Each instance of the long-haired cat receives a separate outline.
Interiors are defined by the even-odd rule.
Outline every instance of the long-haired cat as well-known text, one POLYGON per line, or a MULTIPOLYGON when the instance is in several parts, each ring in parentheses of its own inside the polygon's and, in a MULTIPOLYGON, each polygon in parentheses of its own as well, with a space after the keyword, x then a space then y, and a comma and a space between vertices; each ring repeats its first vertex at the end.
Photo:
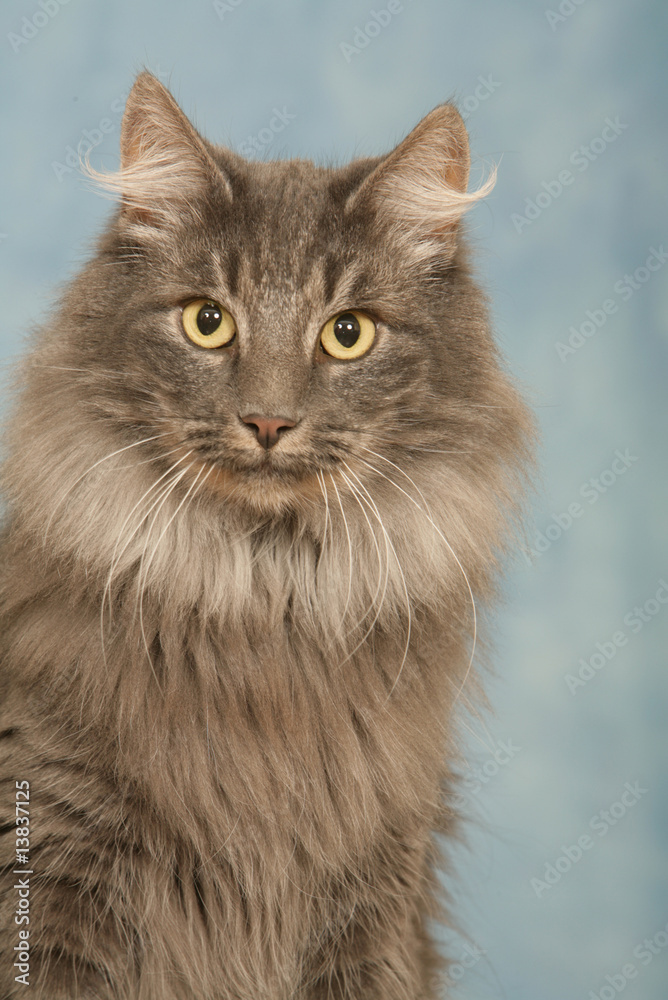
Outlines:
POLYGON ((120 171, 101 180, 120 194, 119 205, 92 258, 67 289, 18 369, 3 475, 6 516, 1 539, 0 738, 2 907, 0 911, 0 997, 65 1000, 430 1000, 440 995, 443 964, 428 929, 432 918, 448 919, 438 895, 436 835, 454 829, 455 706, 470 692, 477 604, 491 599, 499 561, 517 518, 530 448, 531 420, 500 364, 480 292, 471 278, 461 234, 461 215, 492 186, 467 194, 469 161, 467 131, 453 106, 437 106, 389 155, 325 169, 303 160, 250 162, 201 138, 157 79, 143 72, 130 94, 122 126, 120 171))

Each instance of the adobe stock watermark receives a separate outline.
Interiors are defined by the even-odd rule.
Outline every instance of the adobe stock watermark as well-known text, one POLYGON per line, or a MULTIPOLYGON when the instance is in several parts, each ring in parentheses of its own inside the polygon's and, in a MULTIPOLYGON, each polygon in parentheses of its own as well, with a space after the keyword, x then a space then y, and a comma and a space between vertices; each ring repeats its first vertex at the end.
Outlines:
POLYGON ((576 10, 586 2, 586 0, 563 0, 558 6, 557 10, 549 9, 544 10, 545 15, 552 31, 555 31, 559 24, 563 23, 576 12, 576 10))
POLYGON ((522 552, 527 565, 531 566, 534 560, 545 554, 562 535, 571 528, 575 521, 581 518, 589 507, 595 505, 601 496, 605 495, 639 458, 627 448, 623 451, 617 449, 610 465, 596 476, 591 478, 581 485, 578 495, 586 501, 587 507, 578 501, 572 501, 564 512, 552 513, 551 520, 543 530, 536 531, 532 548, 523 548, 522 552))
POLYGON ((37 10, 30 16, 23 16, 21 23, 21 29, 17 32, 9 32, 7 38, 14 52, 17 53, 29 42, 57 15, 61 8, 70 2, 70 0, 39 0, 37 10))
POLYGON ((661 269, 668 260, 668 254, 661 244, 658 249, 651 247, 644 263, 636 268, 631 275, 626 273, 614 283, 613 289, 614 297, 606 298, 597 308, 585 311, 585 319, 577 326, 571 324, 567 343, 557 341, 554 346, 561 361, 565 362, 570 355, 574 354, 606 324, 609 317, 619 311, 620 303, 625 303, 650 280, 652 274, 661 269))
POLYGON ((457 961, 454 961, 449 964, 446 971, 446 978, 452 983, 459 983, 464 977, 467 971, 474 967, 487 953, 487 952, 476 945, 467 943, 462 950, 457 961))
MULTIPOLYGON (((373 9, 369 11, 368 19, 363 26, 356 25, 351 42, 340 42, 339 47, 346 62, 350 64, 353 58, 367 48, 373 39, 379 35, 391 22, 396 15, 402 13, 405 8, 402 0, 388 0, 386 6, 378 9, 373 9)), ((409 4, 414 0, 407 0, 409 4)))
MULTIPOLYGON (((587 659, 581 657, 578 662, 579 669, 576 674, 566 674, 564 680, 571 694, 575 695, 579 689, 586 686, 616 655, 618 650, 627 645, 630 636, 622 628, 612 634, 609 638, 595 644, 595 652, 587 659)), ((652 621, 668 604, 668 584, 663 578, 658 581, 658 590, 642 604, 631 609, 623 616, 623 624, 631 634, 636 634, 644 628, 645 624, 652 621)))
POLYGON ((484 102, 501 87, 501 83, 493 79, 492 73, 485 77, 479 75, 477 85, 472 93, 466 96, 462 101, 458 103, 462 118, 465 122, 479 107, 484 102))
POLYGON ((654 958, 664 953, 668 947, 668 923, 650 938, 646 938, 632 949, 632 955, 636 962, 626 962, 618 972, 605 975, 605 984, 597 991, 591 990, 589 994, 589 1000, 612 1000, 624 991, 629 982, 637 978, 641 970, 638 966, 646 967, 652 963, 654 958))
MULTIPOLYGON (((512 213, 511 220, 517 233, 521 234, 525 228, 529 227, 562 195, 566 188, 572 185, 576 179, 576 174, 566 167, 560 171, 555 178, 541 183, 541 190, 532 198, 526 197, 524 213, 512 213)), ((602 132, 588 143, 580 146, 570 154, 569 163, 580 173, 584 172, 618 139, 622 132, 628 128, 628 124, 621 122, 618 116, 613 119, 609 117, 605 118, 602 132)))
POLYGON ((30 987, 31 930, 30 925, 31 884, 30 878, 34 873, 31 865, 30 852, 31 848, 30 785, 28 779, 15 781, 15 862, 11 873, 16 877, 13 887, 16 892, 15 902, 14 923, 17 929, 17 938, 13 948, 14 956, 15 981, 30 987))
POLYGON ((220 20, 223 20, 226 14, 231 13, 242 4, 246 0, 213 0, 212 5, 220 20))
POLYGON ((262 128, 255 136, 249 136, 239 145, 239 150, 242 155, 248 157, 264 151, 273 141, 277 134, 281 133, 287 126, 297 118, 296 114, 290 114, 284 105, 282 109, 272 108, 273 114, 266 127, 262 128))
MULTIPOLYGON (((538 898, 553 888, 574 866, 580 862, 586 853, 594 848, 597 842, 590 833, 583 833, 577 839, 576 843, 561 846, 562 854, 553 862, 546 862, 542 878, 535 877, 530 880, 531 887, 538 898)), ((639 781, 625 783, 620 797, 606 808, 601 810, 591 818, 588 825, 590 830, 600 838, 605 837, 611 829, 621 821, 642 797, 648 793, 648 789, 641 787, 639 781)))

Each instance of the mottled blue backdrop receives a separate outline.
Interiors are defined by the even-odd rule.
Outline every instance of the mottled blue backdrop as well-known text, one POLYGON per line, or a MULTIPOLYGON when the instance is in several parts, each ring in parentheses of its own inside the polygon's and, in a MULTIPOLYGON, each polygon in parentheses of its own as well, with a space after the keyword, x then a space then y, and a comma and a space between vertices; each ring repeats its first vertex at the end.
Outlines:
POLYGON ((463 789, 474 823, 470 850, 460 851, 456 892, 467 937, 450 943, 459 960, 452 973, 467 1000, 613 1000, 665 1000, 668 980, 668 809, 665 768, 668 751, 665 657, 668 617, 668 554, 666 520, 666 317, 668 313, 666 187, 666 57, 668 6, 648 0, 555 0, 551 7, 531 0, 318 0, 198 0, 184 4, 171 0, 4 0, 0 14, 1 174, 0 253, 3 311, 0 344, 4 362, 22 350, 61 282, 77 269, 110 206, 84 184, 74 167, 76 150, 91 147, 94 165, 112 167, 116 161, 122 105, 136 72, 145 65, 163 79, 206 135, 254 157, 307 156, 326 163, 388 150, 435 104, 454 97, 466 114, 479 178, 493 161, 500 165, 494 194, 470 215, 470 231, 491 298, 498 335, 511 367, 527 388, 542 425, 542 480, 535 504, 535 525, 508 578, 508 604, 498 619, 497 676, 490 691, 495 715, 471 719, 463 789))

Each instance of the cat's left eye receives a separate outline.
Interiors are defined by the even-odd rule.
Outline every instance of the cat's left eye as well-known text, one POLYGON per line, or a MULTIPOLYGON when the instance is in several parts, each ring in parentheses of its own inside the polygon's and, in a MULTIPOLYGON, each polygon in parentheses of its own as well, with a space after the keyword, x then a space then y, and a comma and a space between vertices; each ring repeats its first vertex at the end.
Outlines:
POLYGON ((198 299, 184 306, 182 313, 182 323, 184 331, 190 340, 199 346, 207 348, 217 348, 231 344, 236 334, 236 324, 232 315, 223 307, 211 300, 198 299))
POLYGON ((340 360, 350 360, 360 357, 369 350, 375 338, 376 332, 376 324, 372 318, 362 311, 356 310, 350 310, 332 317, 323 328, 320 335, 320 344, 326 353, 340 360))

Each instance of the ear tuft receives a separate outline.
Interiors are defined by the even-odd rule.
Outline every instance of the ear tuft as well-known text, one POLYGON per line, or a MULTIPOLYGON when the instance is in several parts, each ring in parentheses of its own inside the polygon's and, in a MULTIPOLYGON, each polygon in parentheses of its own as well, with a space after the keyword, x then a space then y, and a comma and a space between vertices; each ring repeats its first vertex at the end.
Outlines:
POLYGON ((122 213, 131 220, 151 225, 160 225, 182 209, 215 178, 231 196, 229 183, 211 157, 203 141, 166 88, 151 73, 143 72, 138 77, 128 97, 121 127, 121 164, 118 172, 106 174, 92 169, 87 154, 83 172, 107 192, 122 195, 122 213))
POLYGON ((438 107, 428 114, 416 127, 375 169, 351 197, 348 206, 349 211, 362 204, 370 204, 379 217, 391 224, 397 233, 410 241, 414 258, 451 257, 455 250, 457 225, 463 214, 493 190, 496 178, 495 167, 481 187, 471 193, 467 191, 470 161, 468 137, 463 120, 454 107, 446 104, 438 107))

